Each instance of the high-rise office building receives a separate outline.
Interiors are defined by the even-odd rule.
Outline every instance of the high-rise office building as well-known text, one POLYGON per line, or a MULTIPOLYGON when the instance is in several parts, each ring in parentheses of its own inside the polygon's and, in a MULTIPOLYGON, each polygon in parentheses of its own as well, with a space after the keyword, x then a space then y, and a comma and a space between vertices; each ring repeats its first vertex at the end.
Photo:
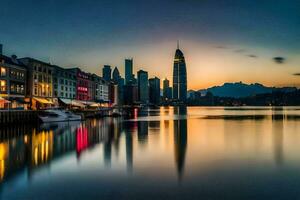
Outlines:
POLYGON ((177 45, 177 48, 175 54, 173 70, 173 99, 177 100, 181 102, 182 102, 186 101, 187 95, 187 80, 186 65, 184 56, 182 52, 179 48, 179 45, 177 45))
POLYGON ((107 65, 104 65, 103 70, 102 68, 102 73, 103 79, 109 82, 110 80, 111 82, 111 66, 107 65))
POLYGON ((121 77, 119 71, 117 67, 115 67, 112 74, 112 80, 115 84, 119 84, 118 83, 121 77))
POLYGON ((157 105, 160 103, 160 79, 156 77, 154 78, 149 79, 149 89, 150 103, 157 105))
POLYGON ((133 59, 125 59, 125 84, 129 84, 133 78, 133 59))
POLYGON ((169 80, 167 79, 166 78, 163 82, 163 96, 164 100, 170 100, 172 97, 172 89, 169 85, 169 80))
POLYGON ((140 69, 137 73, 138 78, 137 83, 138 81, 138 100, 142 103, 148 103, 149 101, 149 95, 148 78, 148 72, 141 70, 140 69))

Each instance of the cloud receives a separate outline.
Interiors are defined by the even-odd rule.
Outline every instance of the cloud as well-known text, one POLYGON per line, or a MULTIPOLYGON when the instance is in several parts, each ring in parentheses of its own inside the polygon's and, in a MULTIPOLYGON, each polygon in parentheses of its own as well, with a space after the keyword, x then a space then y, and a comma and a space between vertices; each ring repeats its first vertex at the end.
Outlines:
POLYGON ((215 46, 215 48, 222 49, 228 49, 228 47, 220 45, 219 46, 215 46))
POLYGON ((244 49, 236 49, 238 50, 234 50, 234 52, 239 53, 243 53, 247 51, 244 49))
POLYGON ((300 73, 295 73, 292 75, 296 76, 300 76, 300 73))
POLYGON ((248 55, 248 57, 253 58, 258 58, 258 56, 253 54, 249 54, 251 55, 248 55))
POLYGON ((273 61, 278 64, 283 64, 286 60, 286 58, 278 56, 276 57, 275 58, 274 56, 273 61))

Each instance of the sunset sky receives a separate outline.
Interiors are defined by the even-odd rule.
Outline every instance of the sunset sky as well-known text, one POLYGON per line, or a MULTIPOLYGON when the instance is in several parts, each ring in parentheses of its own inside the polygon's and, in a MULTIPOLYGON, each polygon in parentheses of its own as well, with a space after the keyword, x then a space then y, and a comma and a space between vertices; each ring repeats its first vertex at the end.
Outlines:
POLYGON ((176 42, 180 39, 180 47, 185 55, 187 65, 188 89, 200 89, 229 82, 235 82, 242 81, 248 83, 258 82, 270 86, 300 86, 300 75, 294 75, 300 72, 300 0, 294 0, 152 0, 144 1, 84 0, 56 0, 48 1, 32 0, 26 1, 0 0, 1 6, 0 23, 1 27, 0 36, 0 41, 4 46, 4 54, 8 55, 15 54, 19 57, 29 56, 66 67, 78 66, 87 71, 101 75, 102 65, 107 64, 117 66, 124 77, 124 58, 133 56, 135 71, 142 69, 149 71, 150 77, 156 75, 162 79, 166 77, 172 80, 173 59, 176 48, 176 42))

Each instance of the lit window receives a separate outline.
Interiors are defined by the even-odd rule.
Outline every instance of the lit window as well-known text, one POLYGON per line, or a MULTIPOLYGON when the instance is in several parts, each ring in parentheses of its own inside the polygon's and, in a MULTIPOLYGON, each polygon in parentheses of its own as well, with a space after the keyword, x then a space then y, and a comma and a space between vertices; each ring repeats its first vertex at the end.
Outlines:
POLYGON ((0 90, 1 92, 5 92, 6 90, 6 81, 4 80, 0 80, 0 90))
POLYGON ((0 75, 2 76, 6 76, 6 68, 2 67, 0 69, 0 75))

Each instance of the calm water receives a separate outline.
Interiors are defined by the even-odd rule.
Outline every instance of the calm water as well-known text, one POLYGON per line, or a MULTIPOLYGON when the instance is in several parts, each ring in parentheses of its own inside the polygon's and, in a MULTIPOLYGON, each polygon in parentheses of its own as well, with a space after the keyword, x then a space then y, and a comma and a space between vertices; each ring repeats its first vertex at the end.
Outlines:
POLYGON ((150 199, 300 199, 300 107, 264 108, 247 107, 242 109, 217 107, 169 108, 163 108, 140 111, 134 109, 133 113, 134 119, 116 119, 108 118, 83 122, 59 123, 37 127, 24 126, 5 129, 0 127, 0 199, 150 199))

